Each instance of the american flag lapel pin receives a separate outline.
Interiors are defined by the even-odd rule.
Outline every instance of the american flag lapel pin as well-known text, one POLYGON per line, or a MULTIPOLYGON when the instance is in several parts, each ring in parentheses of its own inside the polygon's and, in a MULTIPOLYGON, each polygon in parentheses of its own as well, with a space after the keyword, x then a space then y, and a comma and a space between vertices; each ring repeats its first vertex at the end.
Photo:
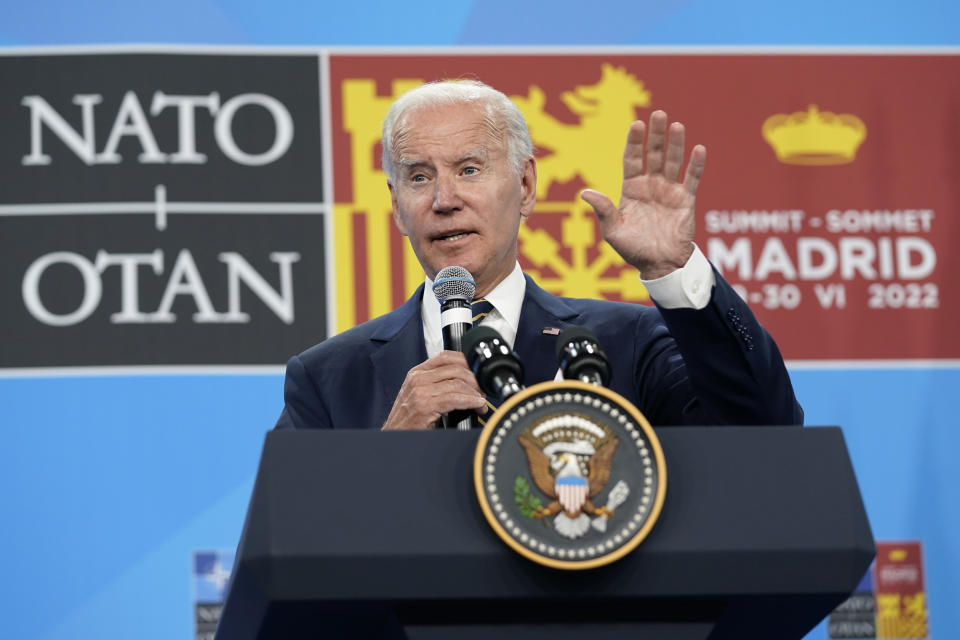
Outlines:
POLYGON ((561 329, 554 327, 544 327, 542 330, 542 334, 555 336, 559 335, 561 329))

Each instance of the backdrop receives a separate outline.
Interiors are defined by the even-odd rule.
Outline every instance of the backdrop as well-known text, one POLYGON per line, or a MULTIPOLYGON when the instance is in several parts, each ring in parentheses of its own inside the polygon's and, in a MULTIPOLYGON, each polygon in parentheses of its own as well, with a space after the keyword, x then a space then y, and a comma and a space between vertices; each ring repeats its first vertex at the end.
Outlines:
POLYGON ((423 276, 389 220, 389 200, 379 165, 378 128, 390 100, 407 86, 440 77, 476 77, 500 87, 522 107, 539 151, 540 183, 536 213, 520 233, 521 262, 555 293, 648 302, 634 275, 598 243, 592 219, 574 197, 586 185, 616 194, 620 151, 628 122, 659 107, 688 125, 690 143, 706 143, 710 155, 698 203, 698 243, 748 300, 783 348, 808 425, 842 425, 881 553, 856 597, 809 637, 952 637, 959 624, 958 474, 951 461, 959 444, 951 409, 960 381, 960 344, 950 324, 958 312, 957 259, 960 153, 959 12, 952 3, 820 3, 777 9, 761 2, 613 2, 594 4, 586 16, 581 2, 509 4, 498 0, 447 7, 234 2, 88 3, 44 2, 6 6, 0 32, 0 309, 0 511, 3 515, 0 600, 7 635, 20 638, 205 637, 215 619, 244 515, 263 438, 282 407, 282 362, 327 335, 394 307, 423 276))

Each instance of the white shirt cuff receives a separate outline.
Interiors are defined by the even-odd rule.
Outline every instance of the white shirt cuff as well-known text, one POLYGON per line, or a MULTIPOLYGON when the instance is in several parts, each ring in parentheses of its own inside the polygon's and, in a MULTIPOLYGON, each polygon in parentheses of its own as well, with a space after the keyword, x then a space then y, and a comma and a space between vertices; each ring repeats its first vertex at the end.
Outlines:
POLYGON ((716 282, 712 266, 698 247, 694 244, 693 252, 684 266, 660 278, 652 280, 641 280, 654 302, 663 308, 672 309, 682 308, 703 309, 709 302, 713 288, 716 282))

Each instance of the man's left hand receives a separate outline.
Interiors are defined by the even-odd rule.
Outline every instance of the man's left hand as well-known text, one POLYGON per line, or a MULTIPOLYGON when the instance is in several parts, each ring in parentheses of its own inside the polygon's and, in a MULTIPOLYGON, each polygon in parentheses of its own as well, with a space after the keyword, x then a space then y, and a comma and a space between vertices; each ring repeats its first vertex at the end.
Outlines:
POLYGON ((650 280, 664 276, 684 265, 692 253, 695 227, 695 195, 705 165, 706 149, 700 144, 693 148, 682 182, 680 178, 684 157, 685 127, 677 121, 668 127, 667 113, 658 109, 651 114, 649 126, 639 120, 630 126, 623 160, 624 176, 620 205, 616 208, 609 197, 590 188, 581 193, 581 198, 594 208, 604 239, 630 264, 639 270, 642 278, 650 280))

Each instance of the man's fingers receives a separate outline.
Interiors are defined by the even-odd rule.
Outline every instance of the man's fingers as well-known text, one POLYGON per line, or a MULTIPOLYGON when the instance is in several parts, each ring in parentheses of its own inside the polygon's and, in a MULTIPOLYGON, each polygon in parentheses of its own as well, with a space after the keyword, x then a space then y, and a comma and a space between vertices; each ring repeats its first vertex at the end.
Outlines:
POLYGON ((480 412, 486 405, 486 398, 464 385, 461 381, 448 380, 428 387, 419 387, 410 389, 408 393, 401 392, 397 400, 399 415, 404 416, 406 421, 418 424, 428 425, 436 421, 440 416, 454 411, 469 410, 480 412))
POLYGON ((667 114, 661 110, 656 110, 650 115, 649 129, 647 137, 646 150, 646 166, 648 175, 653 174, 662 173, 664 165, 664 156, 667 134, 667 114))
POLYGON ((426 388, 420 387, 411 391, 408 401, 412 403, 415 409, 422 412, 441 414, 456 410, 475 410, 486 406, 486 397, 475 391, 458 380, 446 380, 426 388))
POLYGON ((473 373, 467 366, 465 356, 460 352, 445 350, 411 369, 407 375, 404 386, 411 384, 424 385, 436 384, 445 380, 456 379, 462 381, 480 394, 480 388, 473 373))
POLYGON ((664 175, 667 180, 671 182, 676 182, 680 174, 680 170, 682 165, 684 152, 685 130, 683 125, 679 122, 675 122, 670 125, 666 153, 666 161, 664 167, 664 175))
POLYGON ((605 195, 593 189, 585 189, 580 194, 581 199, 588 203, 595 211, 602 226, 612 220, 617 213, 617 209, 613 202, 605 195))
POLYGON ((475 410, 482 413, 486 405, 486 398, 480 390, 473 373, 467 367, 465 358, 461 352, 443 351, 408 371, 382 430, 428 429, 443 414, 456 410, 475 410))
POLYGON ((430 385, 404 384, 395 400, 390 413, 382 429, 389 430, 429 429, 444 414, 457 410, 473 410, 483 414, 486 407, 486 398, 475 391, 460 380, 446 380, 430 385))
POLYGON ((444 351, 411 369, 404 380, 398 397, 404 397, 405 401, 412 400, 416 403, 432 408, 445 407, 438 409, 441 413, 451 410, 446 402, 457 403, 451 409, 473 409, 485 405, 485 397, 480 388, 472 371, 467 367, 465 358, 461 352, 444 351))
POLYGON ((706 148, 702 145, 696 145, 691 152, 689 165, 688 164, 684 180, 684 187, 691 195, 695 195, 697 189, 704 170, 706 158, 706 148))
POLYGON ((631 126, 629 130, 623 158, 623 179, 627 180, 637 176, 642 175, 644 167, 643 155, 646 130, 646 126, 644 122, 640 121, 636 121, 631 126))
POLYGON ((460 364, 465 368, 467 367, 466 358, 461 352, 448 350, 443 350, 427 360, 414 367, 414 369, 430 368, 442 365, 453 364, 460 364))

